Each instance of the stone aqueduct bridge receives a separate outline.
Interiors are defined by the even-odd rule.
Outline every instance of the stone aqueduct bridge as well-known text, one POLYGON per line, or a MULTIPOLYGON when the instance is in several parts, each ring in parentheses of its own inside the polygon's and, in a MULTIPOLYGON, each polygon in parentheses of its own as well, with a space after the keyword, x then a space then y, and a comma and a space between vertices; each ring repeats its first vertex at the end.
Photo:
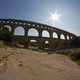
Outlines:
POLYGON ((47 25, 43 24, 30 21, 23 20, 9 19, 0 19, 0 27, 1 31, 4 27, 9 26, 11 28, 12 42, 13 47, 16 43, 16 45, 20 43, 24 45, 24 47, 28 48, 29 46, 30 41, 32 40, 36 40, 37 45, 40 49, 44 49, 46 42, 48 44, 50 49, 58 48, 62 48, 70 46, 70 44, 71 40, 75 38, 77 36, 71 33, 57 28, 47 25), (15 33, 16 28, 17 28, 20 27, 24 29, 24 35, 23 36, 19 35, 14 35, 15 33), (37 30, 38 34, 38 36, 36 36, 28 35, 28 33, 30 29, 34 29, 37 30), (47 37, 43 36, 43 33, 44 31, 48 33, 50 35, 47 37), (64 36, 63 37, 63 38, 60 37, 64 36))

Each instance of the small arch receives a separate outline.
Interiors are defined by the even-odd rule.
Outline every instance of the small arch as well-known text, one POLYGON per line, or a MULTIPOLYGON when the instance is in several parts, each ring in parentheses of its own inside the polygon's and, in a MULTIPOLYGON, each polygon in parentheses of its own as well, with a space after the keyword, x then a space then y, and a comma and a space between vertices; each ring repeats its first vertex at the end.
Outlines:
POLYGON ((42 36, 43 37, 50 37, 50 35, 48 31, 44 30, 43 29, 42 36))
POLYGON ((5 23, 5 21, 2 22, 5 23))
POLYGON ((48 28, 49 30, 51 29, 49 28, 48 28))
POLYGON ((15 22, 10 22, 13 23, 15 22))
POLYGON ((39 27, 39 25, 36 26, 39 27))
POLYGON ((49 43, 50 42, 46 40, 44 44, 44 48, 45 50, 49 50, 50 47, 49 43))
POLYGON ((74 38, 72 37, 71 35, 70 39, 74 38))
POLYGON ((8 29, 11 33, 11 26, 7 25, 4 25, 4 27, 8 28, 8 29))
POLYGON ((18 22, 15 22, 15 24, 18 24, 18 22))
POLYGON ((26 23, 23 23, 23 25, 26 25, 26 23))
POLYGON ((58 38, 58 34, 55 32, 53 32, 53 38, 58 38))
POLYGON ((28 23, 28 26, 32 25, 28 23))
POLYGON ((21 22, 18 24, 23 24, 21 22))
POLYGON ((30 42, 38 42, 35 40, 30 40, 30 42))
POLYGON ((9 21, 6 22, 9 23, 9 21))
POLYGON ((24 36, 25 35, 25 31, 23 27, 16 27, 14 31, 14 35, 20 36, 24 36))
POLYGON ((45 44, 49 44, 49 41, 45 41, 45 44))
POLYGON ((39 36, 39 34, 38 30, 34 28, 30 28, 28 31, 28 36, 39 36))
POLYGON ((60 38, 62 39, 65 39, 65 37, 62 33, 60 38))
POLYGON ((38 44, 37 40, 31 39, 29 43, 29 48, 32 49, 38 49, 38 44))
POLYGON ((31 25, 34 26, 35 26, 35 24, 31 25))

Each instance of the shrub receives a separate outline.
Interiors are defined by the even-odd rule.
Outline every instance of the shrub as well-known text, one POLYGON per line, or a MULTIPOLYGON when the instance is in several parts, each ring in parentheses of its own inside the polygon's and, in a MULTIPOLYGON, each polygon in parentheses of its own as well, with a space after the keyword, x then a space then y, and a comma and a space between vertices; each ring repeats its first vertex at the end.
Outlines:
POLYGON ((78 51, 74 52, 71 54, 71 59, 74 60, 80 60, 80 52, 78 51))

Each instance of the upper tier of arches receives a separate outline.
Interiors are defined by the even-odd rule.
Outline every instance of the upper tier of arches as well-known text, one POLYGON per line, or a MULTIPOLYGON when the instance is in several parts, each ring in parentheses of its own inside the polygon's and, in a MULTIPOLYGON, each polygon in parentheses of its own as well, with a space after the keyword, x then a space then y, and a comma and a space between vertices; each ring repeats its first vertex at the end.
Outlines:
POLYGON ((0 19, 0 28, 1 30, 4 26, 5 27, 9 28, 9 32, 10 30, 13 36, 14 35, 17 36, 15 35, 20 36, 30 36, 43 37, 54 38, 61 39, 65 39, 69 40, 74 38, 77 36, 71 33, 57 28, 47 25, 43 24, 30 21, 21 20, 9 19, 0 19))

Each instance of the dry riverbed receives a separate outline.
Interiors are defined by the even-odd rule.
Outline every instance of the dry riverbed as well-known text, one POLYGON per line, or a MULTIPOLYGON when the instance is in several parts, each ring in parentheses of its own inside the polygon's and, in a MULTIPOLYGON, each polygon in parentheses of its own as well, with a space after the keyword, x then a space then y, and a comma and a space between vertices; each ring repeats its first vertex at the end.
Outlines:
POLYGON ((0 55, 1 60, 0 63, 0 80, 80 80, 80 66, 78 65, 74 62, 68 57, 64 55, 59 54, 55 54, 55 53, 50 55, 44 52, 39 52, 31 50, 26 49, 10 48, 0 48, 0 53, 1 57, 0 55))

